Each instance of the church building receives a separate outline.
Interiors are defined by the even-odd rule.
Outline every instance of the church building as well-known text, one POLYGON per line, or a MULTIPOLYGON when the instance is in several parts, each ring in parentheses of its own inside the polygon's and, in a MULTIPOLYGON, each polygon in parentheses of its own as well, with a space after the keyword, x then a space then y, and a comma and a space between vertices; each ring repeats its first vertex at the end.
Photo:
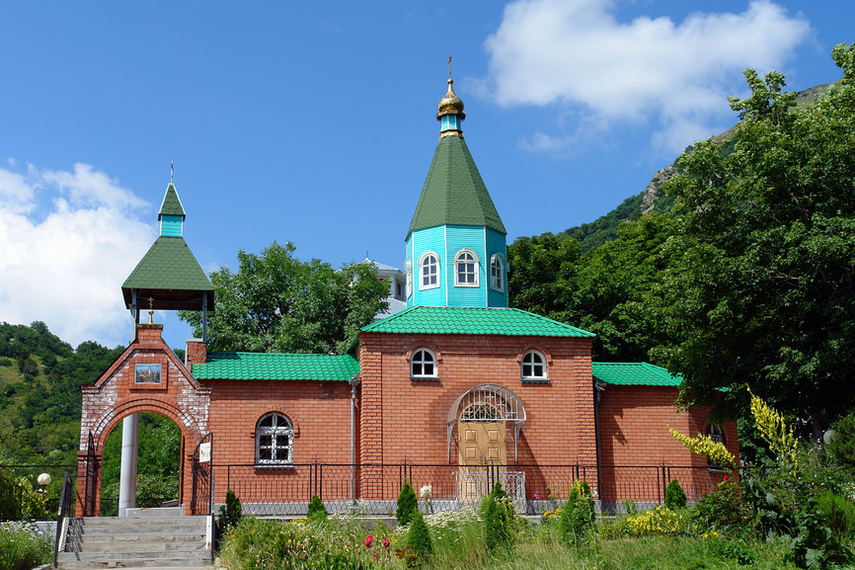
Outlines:
MULTIPOLYGON (((386 265, 396 308, 363 329, 344 355, 225 352, 208 352, 205 338, 189 340, 183 362, 162 340, 162 324, 140 322, 145 309, 216 311, 214 290, 183 238, 185 212, 174 184, 168 186, 159 215, 161 235, 122 286, 124 302, 135 318, 136 336, 122 355, 93 385, 83 387, 77 515, 99 513, 100 471, 106 437, 122 421, 132 435, 132 417, 145 411, 169 416, 182 430, 180 503, 187 514, 207 513, 233 489, 249 514, 303 514, 312 495, 318 494, 330 510, 345 511, 357 502, 386 515, 406 479, 418 490, 429 485, 433 505, 450 509, 479 500, 498 480, 522 511, 543 512, 579 478, 588 481, 603 509, 617 509, 625 499, 649 504, 664 501, 664 487, 672 478, 680 481, 692 501, 721 480, 725 472, 683 448, 669 433, 669 426, 689 435, 710 434, 737 454, 736 424, 714 425, 706 408, 675 411, 680 379, 648 363, 598 363, 591 360, 593 333, 508 306, 507 232, 463 136, 464 107, 450 80, 438 107, 440 137, 405 238, 406 259, 402 274, 386 265)), ((131 472, 133 459, 126 460, 122 469, 131 472)))

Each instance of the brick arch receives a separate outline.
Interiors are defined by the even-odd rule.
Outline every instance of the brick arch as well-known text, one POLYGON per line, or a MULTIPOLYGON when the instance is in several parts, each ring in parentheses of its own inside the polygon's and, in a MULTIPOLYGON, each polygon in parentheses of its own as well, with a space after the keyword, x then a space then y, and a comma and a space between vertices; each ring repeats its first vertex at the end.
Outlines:
POLYGON ((106 442, 107 437, 120 421, 126 417, 138 413, 150 412, 166 416, 176 423, 187 441, 195 443, 199 442, 205 434, 199 421, 172 399, 151 395, 146 395, 138 397, 132 397, 116 403, 95 419, 91 432, 96 451, 101 452, 106 442))

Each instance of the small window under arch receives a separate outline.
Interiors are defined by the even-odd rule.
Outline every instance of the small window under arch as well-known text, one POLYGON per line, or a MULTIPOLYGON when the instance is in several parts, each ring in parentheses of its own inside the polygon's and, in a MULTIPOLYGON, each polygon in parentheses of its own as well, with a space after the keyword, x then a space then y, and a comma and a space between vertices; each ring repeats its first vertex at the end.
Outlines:
POLYGON ((289 418, 281 413, 274 412, 265 415, 259 420, 256 426, 256 465, 266 466, 287 465, 293 465, 293 425, 289 418))
POLYGON ((428 348, 422 347, 413 351, 410 361, 410 371, 411 379, 416 380, 434 380, 438 378, 437 361, 435 353, 428 348))
POLYGON ((500 292, 504 292, 505 280, 504 264, 500 254, 494 254, 491 256, 490 271, 490 280, 491 288, 500 292))
POLYGON ((423 254, 420 260, 419 266, 420 270, 419 275, 419 287, 421 290, 439 287, 440 283, 439 265, 439 257, 435 252, 429 251, 423 254))
POLYGON ((470 287, 479 287, 479 259, 476 253, 472 250, 468 248, 464 248, 457 253, 454 258, 455 276, 455 286, 470 287))
POLYGON ((523 356, 521 364, 521 380, 524 382, 548 382, 547 363, 545 356, 539 350, 529 350, 523 356))

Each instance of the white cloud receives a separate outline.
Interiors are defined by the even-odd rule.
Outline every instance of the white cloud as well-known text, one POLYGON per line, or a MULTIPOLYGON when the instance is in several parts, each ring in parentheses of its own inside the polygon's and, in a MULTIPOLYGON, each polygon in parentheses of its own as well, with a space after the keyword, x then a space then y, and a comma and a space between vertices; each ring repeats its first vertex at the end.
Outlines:
POLYGON ((26 174, 0 168, 0 315, 0 319, 14 324, 28 324, 36 320, 44 321, 54 334, 75 346, 86 340, 94 340, 108 346, 127 343, 131 337, 130 315, 123 307, 120 285, 156 238, 154 224, 140 219, 141 214, 151 215, 151 206, 102 172, 84 164, 75 164, 73 172, 42 171, 30 165, 26 174))
POLYGON ((786 9, 767 0, 754 0, 743 13, 693 13, 677 24, 668 17, 639 17, 629 22, 617 21, 614 0, 517 0, 506 5, 500 27, 484 43, 490 56, 488 84, 496 101, 502 105, 547 104, 576 107, 585 114, 608 122, 658 120, 657 141, 681 148, 689 141, 672 140, 690 133, 708 137, 708 122, 728 109, 726 96, 743 90, 742 71, 749 66, 762 72, 780 67, 809 35, 810 25, 803 15, 788 16, 786 9))

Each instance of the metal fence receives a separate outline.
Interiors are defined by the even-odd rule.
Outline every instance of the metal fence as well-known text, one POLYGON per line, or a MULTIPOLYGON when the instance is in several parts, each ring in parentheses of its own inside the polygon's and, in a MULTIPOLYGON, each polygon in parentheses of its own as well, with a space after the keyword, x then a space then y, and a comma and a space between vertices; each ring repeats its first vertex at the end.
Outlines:
POLYGON ((232 490, 241 501, 244 513, 259 516, 300 516, 305 514, 312 496, 319 495, 330 513, 389 515, 394 513, 398 496, 405 481, 410 482, 420 499, 420 507, 425 510, 430 506, 435 510, 458 510, 477 504, 499 481, 521 513, 538 514, 553 510, 563 503, 575 481, 584 480, 590 485, 600 509, 609 512, 624 512, 629 504, 640 509, 664 502, 666 485, 673 479, 679 480, 691 503, 710 491, 725 475, 703 467, 659 466, 605 466, 587 465, 500 465, 474 466, 399 464, 391 465, 361 465, 312 463, 273 468, 253 465, 212 465, 216 480, 215 501, 222 504, 227 490, 232 490), (422 488, 430 488, 430 496, 421 496, 422 488))

